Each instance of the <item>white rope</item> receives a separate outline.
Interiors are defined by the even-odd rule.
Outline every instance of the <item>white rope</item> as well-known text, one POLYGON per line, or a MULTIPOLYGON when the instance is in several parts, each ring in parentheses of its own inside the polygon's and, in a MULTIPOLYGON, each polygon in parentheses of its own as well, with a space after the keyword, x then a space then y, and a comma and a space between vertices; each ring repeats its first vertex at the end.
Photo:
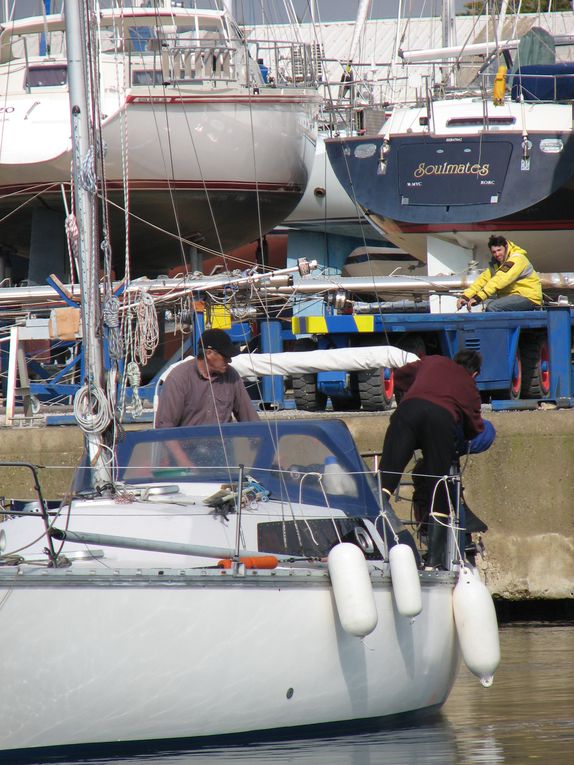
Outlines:
POLYGON ((87 433, 100 433, 104 432, 111 422, 112 416, 109 402, 103 390, 98 386, 85 384, 77 392, 74 398, 74 415, 78 424, 83 431, 87 433))
POLYGON ((140 361, 141 365, 145 366, 159 343, 159 329, 156 310, 152 296, 142 290, 140 293, 140 298, 136 306, 136 322, 134 344, 134 358, 140 361))

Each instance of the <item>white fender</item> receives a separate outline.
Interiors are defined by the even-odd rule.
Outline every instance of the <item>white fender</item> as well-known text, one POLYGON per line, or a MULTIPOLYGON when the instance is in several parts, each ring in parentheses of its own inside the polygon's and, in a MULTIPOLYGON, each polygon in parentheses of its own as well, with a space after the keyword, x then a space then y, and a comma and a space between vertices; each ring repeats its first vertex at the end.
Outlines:
POLYGON ((339 619, 344 630, 353 636, 363 637, 371 633, 376 627, 378 618, 372 585, 366 560, 363 553, 359 547, 350 543, 339 543, 330 550, 328 557, 328 568, 339 619))
POLYGON ((461 570, 458 581, 453 593, 453 609, 459 643, 464 661, 469 670, 478 677, 485 688, 492 685, 494 673, 500 661, 500 649, 497 618, 493 601, 488 589, 469 567, 464 566, 461 570))
POLYGON ((396 544, 390 548, 389 557, 392 587, 398 613, 406 617, 416 617, 422 610, 422 600, 420 579, 413 551, 407 544, 396 544))

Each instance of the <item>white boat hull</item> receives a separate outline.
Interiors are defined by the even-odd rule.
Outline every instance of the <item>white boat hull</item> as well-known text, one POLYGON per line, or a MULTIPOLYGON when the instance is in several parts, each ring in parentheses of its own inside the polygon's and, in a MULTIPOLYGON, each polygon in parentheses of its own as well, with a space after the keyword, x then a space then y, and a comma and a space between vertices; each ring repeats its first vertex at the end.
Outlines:
MULTIPOLYGON (((286 96, 262 97, 247 101, 233 91, 227 95, 190 99, 181 105, 169 102, 132 103, 105 123, 102 133, 107 146, 105 164, 110 205, 112 249, 119 267, 124 257, 126 190, 128 194, 130 248, 138 255, 134 262, 136 272, 152 276, 186 259, 188 247, 182 248, 181 240, 220 252, 251 241, 281 221, 295 207, 303 192, 314 150, 313 132, 310 125, 314 106, 286 96), (126 115, 128 141, 126 185, 122 179, 124 127, 126 115)), ((43 109, 33 111, 27 123, 36 115, 32 128, 28 124, 26 145, 52 146, 63 151, 53 156, 40 155, 37 162, 15 162, 19 158, 0 151, 0 216, 19 211, 1 228, 3 244, 26 249, 35 208, 41 204, 64 214, 63 189, 69 194, 71 146, 63 147, 56 134, 65 135, 69 145, 69 107, 66 93, 55 99, 51 93, 50 120, 60 111, 61 118, 49 127, 43 120, 43 109)), ((4 136, 3 145, 8 145, 11 134, 16 139, 22 124, 11 116, 10 132, 4 136)), ((25 104, 20 108, 12 98, 16 114, 26 114, 25 104)))
POLYGON ((372 481, 342 421, 304 421, 228 423, 220 426, 129 431, 118 446, 116 490, 93 490, 90 469, 77 476, 72 502, 41 516, 38 502, 8 509, 0 526, 0 628, 4 648, 0 653, 0 673, 5 691, 0 697, 0 752, 33 748, 210 737, 386 718, 434 710, 445 702, 454 680, 460 658, 452 602, 459 569, 425 571, 416 565, 413 540, 389 507, 381 514, 372 481), (389 560, 391 531, 412 549, 410 575, 417 582, 415 589, 389 560), (420 584, 420 613, 405 602, 420 584), (241 478, 229 460, 241 459, 241 478))
MULTIPOLYGON (((99 100, 94 109, 102 123, 101 136, 104 149, 104 172, 99 174, 106 185, 108 228, 116 272, 123 275, 126 238, 132 255, 131 276, 163 274, 170 267, 188 263, 190 246, 220 253, 255 240, 287 217, 303 195, 315 152, 316 119, 320 98, 310 79, 285 78, 271 85, 264 82, 254 61, 246 73, 244 43, 225 36, 235 29, 224 12, 204 12, 186 8, 163 9, 135 8, 100 13, 102 49, 99 58, 99 100), (162 49, 129 50, 133 44, 128 31, 151 29, 162 49), (189 37, 189 29, 197 24, 220 30, 219 43, 189 37), (225 70, 214 63, 222 57, 226 60, 225 70), (115 49, 109 36, 124 45, 115 49)), ((66 57, 63 47, 44 57, 33 49, 44 30, 41 16, 9 25, 2 33, 3 60, 0 56, 0 88, 4 94, 0 118, 0 244, 26 254, 31 246, 31 231, 38 208, 62 214, 71 209, 70 194, 72 143, 66 57), (25 53, 19 52, 18 41, 23 35, 30 41, 25 53)), ((63 16, 54 13, 45 22, 54 40, 66 28, 63 16)))
POLYGON ((375 580, 374 590, 379 622, 373 633, 362 640, 345 633, 340 626, 327 573, 308 575, 304 570, 249 573, 239 578, 213 571, 199 575, 188 571, 134 572, 132 578, 110 570, 107 583, 90 584, 70 573, 65 582, 52 587, 50 570, 20 577, 16 587, 1 585, 3 642, 12 649, 1 654, 0 665, 4 688, 18 691, 2 694, 0 744, 1 750, 93 743, 211 736, 394 715, 440 706, 446 699, 457 671, 458 653, 452 613, 452 576, 423 585, 423 611, 414 621, 397 614, 388 578, 375 580))
POLYGON ((357 238, 379 240, 382 236, 368 221, 357 202, 349 196, 337 178, 328 159, 325 148, 324 138, 320 133, 317 138, 316 148, 306 189, 301 199, 293 211, 283 222, 286 227, 304 231, 326 233, 357 238))

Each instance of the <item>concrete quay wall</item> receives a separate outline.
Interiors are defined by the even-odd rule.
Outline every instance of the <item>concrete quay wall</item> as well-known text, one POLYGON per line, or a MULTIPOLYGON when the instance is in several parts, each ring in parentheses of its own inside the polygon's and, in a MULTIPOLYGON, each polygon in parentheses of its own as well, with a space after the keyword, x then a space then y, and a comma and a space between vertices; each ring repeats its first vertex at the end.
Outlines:
MULTIPOLYGON (((574 410, 563 410, 484 413, 497 429, 497 440, 488 452, 470 457, 466 464, 463 481, 468 504, 490 527, 484 536, 485 554, 478 562, 490 591, 495 595, 510 600, 539 599, 574 599, 574 410)), ((81 454, 83 443, 82 432, 76 426, 0 428, 0 461, 24 461, 44 466, 39 472, 45 498, 61 498, 68 491, 73 470, 81 454)), ((389 419, 388 413, 356 413, 343 416, 364 455, 379 452, 389 419)), ((32 474, 19 468, 1 468, 0 495, 6 497, 33 498, 32 474)), ((395 504, 400 517, 410 518, 410 503, 407 499, 395 504)))

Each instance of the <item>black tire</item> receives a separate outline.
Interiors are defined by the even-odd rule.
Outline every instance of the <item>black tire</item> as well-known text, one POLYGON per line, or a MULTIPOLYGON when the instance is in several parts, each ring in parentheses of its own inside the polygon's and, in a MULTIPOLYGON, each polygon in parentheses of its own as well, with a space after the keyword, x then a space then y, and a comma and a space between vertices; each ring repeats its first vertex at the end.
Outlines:
POLYGON ((383 377, 384 373, 383 370, 370 370, 358 372, 358 383, 361 407, 365 411, 380 411, 389 409, 392 405, 394 384, 393 386, 392 369, 390 376, 389 381, 385 382, 383 377))
MULTIPOLYGON (((317 373, 307 373, 309 374, 292 375, 292 382, 293 394, 297 410, 304 411, 324 411, 327 403, 327 397, 317 389, 317 373)), ((296 340, 293 350, 299 352, 316 350, 318 345, 310 338, 301 338, 296 340)))
POLYGON ((521 390, 523 398, 540 399, 547 398, 550 393, 550 375, 548 341, 545 335, 532 335, 524 338, 521 346, 522 380, 521 390))
POLYGON ((303 411, 324 411, 326 407, 327 397, 317 389, 317 374, 311 373, 310 374, 294 375, 292 380, 293 386, 293 392, 296 408, 303 411))

